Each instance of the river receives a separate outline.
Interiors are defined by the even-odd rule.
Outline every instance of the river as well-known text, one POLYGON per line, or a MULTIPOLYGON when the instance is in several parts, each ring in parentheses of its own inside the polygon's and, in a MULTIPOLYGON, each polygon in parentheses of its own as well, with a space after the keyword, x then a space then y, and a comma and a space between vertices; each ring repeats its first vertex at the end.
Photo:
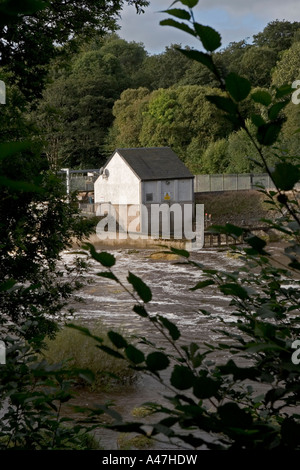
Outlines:
MULTIPOLYGON (((159 254, 157 249, 124 249, 120 250, 107 250, 117 258, 113 271, 116 276, 130 288, 126 278, 129 271, 142 278, 152 291, 152 299, 147 308, 151 315, 161 314, 177 325, 181 332, 180 344, 193 341, 197 343, 223 341, 222 334, 213 330, 219 325, 218 316, 222 316, 223 321, 232 321, 230 314, 231 309, 229 305, 230 299, 224 296, 213 286, 194 291, 189 289, 206 277, 195 267, 182 263, 183 259, 169 260, 159 254), (200 308, 211 312, 210 317, 201 313, 200 308)), ((128 333, 140 334, 162 346, 167 346, 166 342, 147 320, 140 317, 132 311, 134 300, 121 286, 111 280, 97 276, 97 273, 104 270, 97 262, 91 259, 89 271, 89 284, 85 286, 81 292, 84 302, 74 304, 75 312, 73 320, 85 326, 91 326, 99 320, 109 328, 121 330, 128 333)), ((132 420, 131 412, 133 408, 141 406, 144 402, 156 400, 162 402, 165 390, 158 382, 147 376, 141 376, 134 384, 98 394, 85 392, 79 396, 79 402, 87 405, 112 400, 124 417, 132 420)), ((240 259, 229 254, 227 250, 204 249, 191 253, 191 259, 203 264, 210 269, 237 271, 243 265, 240 259)), ((106 449, 118 449, 117 433, 99 431, 101 443, 106 449)), ((71 252, 63 252, 64 262, 71 262, 75 255, 71 252)), ((155 449, 171 449, 170 444, 155 444, 155 449)))

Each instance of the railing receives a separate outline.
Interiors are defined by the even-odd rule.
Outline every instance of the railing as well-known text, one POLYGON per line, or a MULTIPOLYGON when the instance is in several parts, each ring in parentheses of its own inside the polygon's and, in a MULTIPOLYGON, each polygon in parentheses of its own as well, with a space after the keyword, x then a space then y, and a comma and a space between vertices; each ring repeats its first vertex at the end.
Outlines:
POLYGON ((251 233, 260 232, 264 232, 266 233, 274 227, 268 226, 261 226, 259 227, 253 227, 245 228, 244 232, 240 236, 235 238, 227 234, 215 233, 209 231, 209 227, 204 233, 204 248, 209 248, 226 246, 243 244, 245 242, 245 238, 251 233))
MULTIPOLYGON (((274 185, 269 175, 265 173, 259 174, 247 174, 225 174, 195 175, 194 184, 194 193, 209 192, 238 191, 241 190, 254 190, 258 188, 258 185, 262 186, 266 189, 274 189, 274 185)), ((97 178, 96 170, 70 170, 70 190, 73 191, 75 190, 79 192, 94 192, 94 183, 97 178), (90 175, 94 172, 93 176, 90 175)), ((296 189, 300 189, 300 185, 296 185, 296 189)), ((65 178, 65 174, 61 173, 63 178, 65 178)))
POLYGON ((250 190, 257 189, 258 185, 262 186, 266 189, 274 189, 274 185, 268 174, 223 174, 199 175, 195 175, 194 184, 194 192, 211 192, 239 190, 250 190))

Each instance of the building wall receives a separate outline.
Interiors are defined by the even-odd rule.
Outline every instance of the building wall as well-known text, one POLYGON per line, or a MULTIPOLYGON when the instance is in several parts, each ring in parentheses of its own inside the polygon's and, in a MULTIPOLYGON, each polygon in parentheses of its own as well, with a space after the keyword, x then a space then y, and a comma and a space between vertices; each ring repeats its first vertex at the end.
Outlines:
MULTIPOLYGON (((193 179, 162 180, 154 181, 140 181, 123 159, 116 153, 109 163, 105 167, 108 171, 108 178, 102 175, 96 180, 95 185, 94 195, 96 211, 97 215, 111 214, 118 223, 120 230, 135 232, 149 233, 152 225, 151 214, 151 204, 158 204, 166 206, 162 211, 166 217, 170 219, 170 232, 174 233, 174 216, 179 222, 180 226, 183 226, 183 207, 185 203, 190 204, 194 201, 193 179), (174 215, 172 207, 173 203, 177 205, 177 209, 181 215, 179 217, 174 215)), ((162 215, 156 214, 157 226, 156 231, 157 235, 161 232, 162 226, 162 215)), ((193 216, 191 211, 191 221, 193 216)))
POLYGON ((95 204, 99 203, 124 204, 140 204, 140 181, 120 156, 116 153, 107 165, 106 168, 108 170, 109 174, 107 178, 103 175, 99 176, 95 183, 94 189, 95 193, 95 204))
POLYGON ((142 199, 145 210, 141 216, 141 231, 144 233, 150 233, 154 227, 154 232, 161 234, 163 228, 162 213, 170 220, 170 230, 171 234, 179 230, 175 228, 178 222, 183 230, 184 220, 192 226, 193 221, 194 207, 188 217, 188 210, 185 205, 193 204, 194 198, 193 179, 177 179, 175 180, 148 181, 142 182, 142 199), (159 216, 155 211, 151 211, 151 204, 165 205, 161 208, 159 216), (154 215, 154 220, 151 220, 151 215, 154 215), (157 221, 156 225, 153 221, 157 221))
POLYGON ((193 179, 179 179, 175 180, 170 180, 148 181, 142 182, 142 204, 160 203, 169 202, 169 203, 182 202, 189 202, 193 201, 193 179))

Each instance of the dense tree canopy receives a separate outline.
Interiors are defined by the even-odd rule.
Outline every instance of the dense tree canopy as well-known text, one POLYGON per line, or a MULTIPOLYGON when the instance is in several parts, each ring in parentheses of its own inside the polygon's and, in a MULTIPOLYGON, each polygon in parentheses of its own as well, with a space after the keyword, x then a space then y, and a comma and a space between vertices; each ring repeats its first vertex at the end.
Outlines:
POLYGON ((125 146, 171 146, 183 160, 187 161, 190 156, 189 147, 192 142, 199 155, 217 135, 221 138, 228 135, 233 128, 232 124, 206 100, 206 94, 220 91, 207 87, 191 85, 156 90, 151 93, 144 88, 136 90, 126 90, 114 106, 115 119, 111 135, 110 148, 125 146))
POLYGON ((107 155, 104 146, 108 131, 113 121, 112 109, 115 101, 119 98, 121 92, 133 84, 137 86, 143 82, 143 74, 138 71, 146 56, 146 53, 142 45, 133 42, 128 43, 114 35, 109 35, 105 41, 98 37, 88 48, 87 46, 73 57, 67 68, 58 69, 59 62, 53 67, 52 76, 52 82, 47 87, 35 115, 46 143, 46 152, 53 168, 57 168, 61 166, 80 167, 100 167, 107 155))
POLYGON ((0 25, 0 66, 4 66, 13 72, 15 80, 19 80, 20 86, 27 96, 36 96, 41 91, 43 82, 47 73, 47 66, 52 58, 61 52, 61 46, 66 46, 69 51, 83 41, 88 39, 97 32, 98 34, 110 31, 116 28, 116 19, 124 3, 134 4, 139 11, 149 3, 145 0, 132 0, 128 1, 112 0, 108 1, 100 0, 76 0, 71 2, 67 0, 49 0, 43 9, 31 15, 26 14, 11 18, 7 15, 5 24, 0 25))
MULTIPOLYGON (((177 152, 193 172, 221 171, 226 172, 258 170, 253 164, 239 162, 250 151, 244 148, 244 139, 239 133, 230 135, 235 131, 234 125, 226 120, 204 97, 220 86, 213 74, 203 64, 190 60, 179 52, 180 45, 167 46, 164 52, 156 55, 149 55, 142 44, 126 41, 113 34, 108 35, 96 34, 91 41, 81 43, 79 50, 66 59, 62 56, 52 63, 48 85, 40 102, 35 117, 46 144, 45 150, 53 168, 64 164, 71 167, 99 167, 115 147, 152 146, 169 145, 177 152), (225 147, 226 155, 220 163, 225 147)), ((277 21, 268 24, 262 32, 254 36, 252 43, 246 39, 233 43, 213 54, 216 65, 223 74, 237 73, 250 80, 253 86, 264 92, 272 91, 272 86, 300 79, 300 72, 298 63, 300 38, 299 22, 277 21)), ((244 118, 251 121, 252 115, 260 111, 253 100, 247 99, 241 105, 244 118)), ((287 122, 292 122, 293 129, 300 124, 298 114, 289 105, 285 111, 287 122)), ((284 125, 281 140, 284 146, 296 145, 297 140, 284 125)))
POLYGON ((290 22, 285 20, 281 21, 277 20, 271 22, 265 27, 263 31, 253 36, 253 43, 260 47, 267 47, 277 52, 289 49, 294 41, 299 39, 298 35, 300 27, 300 22, 290 22))
POLYGON ((278 61, 272 77, 272 85, 280 86, 286 83, 290 84, 295 80, 300 79, 300 65, 299 61, 300 47, 300 42, 295 42, 289 49, 283 52, 279 61, 278 61))

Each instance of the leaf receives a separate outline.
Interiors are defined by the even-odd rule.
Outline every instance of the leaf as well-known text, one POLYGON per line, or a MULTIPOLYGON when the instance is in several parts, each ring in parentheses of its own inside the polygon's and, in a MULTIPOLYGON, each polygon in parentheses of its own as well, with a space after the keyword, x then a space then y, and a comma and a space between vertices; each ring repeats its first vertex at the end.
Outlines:
POLYGON ((0 159, 4 159, 5 158, 13 155, 19 152, 21 152, 29 148, 29 142, 10 142, 8 143, 1 143, 0 146, 0 159))
POLYGON ((286 191, 293 189, 294 185, 299 181, 300 177, 300 171, 298 167, 289 162, 283 163, 276 163, 275 169, 272 173, 272 178, 276 186, 280 189, 286 191))
POLYGON ((203 288, 207 286, 215 284, 216 283, 212 280, 203 280, 205 281, 201 281, 197 283, 194 287, 189 289, 190 290, 192 291, 203 288))
POLYGON ((97 345, 97 347, 101 349, 103 351, 110 355, 119 359, 124 359, 124 356, 118 352, 107 346, 103 345, 97 345))
POLYGON ((266 242, 262 239, 256 236, 252 235, 248 237, 247 237, 245 241, 253 248, 259 253, 265 254, 266 252, 262 249, 266 246, 266 242))
POLYGON ((87 243, 81 248, 89 250, 92 257, 94 259, 104 266, 105 267, 112 267, 115 263, 116 262, 115 257, 111 254, 104 251, 100 252, 97 252, 95 248, 92 244, 88 243, 87 243))
POLYGON ((115 346, 119 349, 127 347, 129 345, 123 336, 113 331, 109 331, 107 335, 114 346, 115 346))
POLYGON ((132 310, 140 316, 145 318, 149 316, 147 312, 143 306, 139 305, 135 305, 132 310))
POLYGON ((132 284, 133 287, 139 296, 145 303, 149 302, 152 298, 152 294, 150 288, 138 277, 133 274, 133 273, 129 272, 127 279, 130 284, 132 284))
POLYGON ((270 120, 272 120, 276 119, 281 110, 288 104, 288 101, 280 101, 282 102, 275 103, 268 111, 268 116, 270 120))
POLYGON ((186 20, 189 20, 191 17, 190 13, 187 11, 182 9, 174 8, 175 9, 170 9, 162 11, 161 13, 167 13, 178 18, 186 20))
POLYGON ((145 357, 142 351, 138 350, 137 348, 132 345, 130 345, 125 349, 125 353, 127 357, 127 358, 135 364, 138 364, 144 362, 145 358, 145 357))
POLYGON ((92 334, 88 328, 77 325, 70 323, 65 325, 67 326, 66 327, 74 329, 91 338, 100 343, 104 342, 103 341, 103 339, 99 337, 92 334))
POLYGON ((253 343, 248 343, 246 347, 247 351, 257 353, 257 352, 268 351, 285 351, 285 349, 276 344, 271 342, 267 343, 257 343, 251 342, 253 343))
POLYGON ((212 313, 204 309, 199 309, 199 313, 200 311, 203 315, 210 316, 211 314, 212 313))
POLYGON ((165 328, 167 328, 168 331, 172 339, 175 341, 180 338, 181 335, 180 332, 175 324, 171 322, 166 318, 161 316, 158 317, 158 318, 165 328))
POLYGON ((275 95, 277 99, 279 99, 283 97, 292 93, 293 91, 293 89, 291 85, 289 84, 284 84, 276 89, 276 95, 275 95))
POLYGON ((47 2, 40 0, 23 0, 22 1, 18 1, 4 2, 3 6, 0 3, 0 9, 1 15, 3 14, 18 18, 21 15, 27 15, 32 14, 47 7, 47 2))
POLYGON ((251 99, 257 103, 261 104, 265 106, 269 106, 271 104, 272 100, 272 96, 267 92, 263 90, 259 90, 251 94, 251 99))
POLYGON ((183 257, 188 258, 190 257, 190 253, 188 251, 181 249, 179 249, 172 247, 171 246, 170 251, 173 253, 183 257))
POLYGON ((166 354, 159 352, 155 352, 148 354, 148 355, 146 359, 146 363, 150 371, 157 371, 166 369, 169 365, 170 362, 166 354))
POLYGON ((234 380, 240 380, 242 381, 248 379, 253 380, 260 375, 259 369, 254 367, 241 367, 237 366, 233 360, 229 360, 226 365, 221 365, 218 367, 222 375, 232 375, 234 380))
POLYGON ((212 71, 215 69, 214 64, 212 58, 209 54, 194 50, 190 50, 182 49, 177 49, 184 55, 189 58, 189 59, 194 60, 204 65, 212 71))
POLYGON ((226 78, 225 80, 226 88, 234 100, 237 102, 244 101, 242 100, 246 99, 250 92, 251 88, 251 83, 246 79, 234 73, 229 73, 226 78))
POLYGON ((269 146, 273 145, 277 140, 279 134, 281 130, 283 122, 283 120, 278 120, 277 122, 273 122, 265 124, 259 127, 257 131, 257 138, 258 142, 262 145, 269 146))
POLYGON ((194 36, 196 36, 196 34, 193 29, 188 26, 187 24, 179 22, 170 18, 171 19, 167 19, 160 21, 160 25, 163 26, 171 26, 177 29, 179 29, 185 32, 194 36))
POLYGON ((212 52, 219 48, 221 45, 221 37, 219 33, 215 30, 209 26, 205 26, 198 23, 194 23, 194 26, 195 30, 199 37, 203 45, 203 46, 207 51, 212 52))
MULTIPOLYGON (((226 225, 225 226, 219 225, 214 225, 209 228, 208 232, 215 233, 222 233, 237 237, 240 237, 244 232, 244 230, 240 227, 236 226, 232 224, 226 223, 226 225)), ((207 269, 206 272, 208 272, 207 269)))
POLYGON ((221 286, 220 285, 220 290, 226 295, 231 295, 237 297, 238 297, 243 300, 247 299, 249 297, 247 291, 242 287, 237 284, 232 283, 228 283, 221 286))
POLYGON ((97 273, 97 276, 104 277, 102 278, 107 278, 118 282, 118 279, 112 272, 108 271, 104 271, 106 272, 101 272, 97 273))
POLYGON ((107 414, 117 421, 119 421, 119 423, 122 419, 121 415, 116 411, 108 406, 107 405, 95 404, 95 409, 92 410, 92 414, 96 414, 96 415, 105 413, 107 414))
POLYGON ((170 381, 171 385, 172 385, 179 390, 186 390, 192 387, 194 382, 194 376, 191 370, 188 368, 184 366, 175 365, 173 371, 171 375, 170 381))
POLYGON ((296 421, 293 417, 286 417, 282 423, 281 428, 281 433, 282 439, 286 446, 291 449, 295 449, 299 448, 300 442, 300 423, 296 421))
POLYGON ((143 423, 135 423, 131 422, 133 423, 116 424, 108 425, 105 427, 124 433, 136 433, 144 435, 146 435, 146 432, 142 429, 143 423))
POLYGON ((271 402, 272 403, 276 402, 278 400, 284 396, 287 392, 287 391, 285 388, 279 387, 278 388, 272 389, 267 392, 265 398, 265 403, 267 404, 271 402))
POLYGON ((256 127, 259 127, 265 125, 266 123, 262 117, 261 115, 255 114, 251 114, 251 120, 256 127))
POLYGON ((240 428, 245 429, 252 424, 252 420, 251 415, 244 410, 240 408, 237 404, 233 402, 229 402, 218 408, 218 410, 222 423, 222 425, 236 428, 240 428))
POLYGON ((29 183, 25 181, 19 181, 13 180, 3 176, 0 176, 0 187, 3 186, 11 189, 15 191, 27 192, 38 193, 42 193, 44 190, 40 187, 32 183, 29 183))
POLYGON ((237 105, 229 98, 219 96, 215 95, 207 95, 206 97, 208 101, 215 105, 217 108, 230 114, 236 114, 237 112, 237 105))
POLYGON ((6 291, 11 289, 16 283, 18 281, 16 281, 12 279, 9 279, 1 283, 0 284, 0 292, 6 291))
POLYGON ((191 8, 195 7, 198 3, 199 0, 181 0, 181 3, 189 7, 190 8, 191 8))
POLYGON ((220 387, 220 383, 219 382, 208 377, 197 377, 194 383, 193 388, 193 392, 196 397, 200 399, 212 398, 210 397, 215 396, 216 396, 220 387))

